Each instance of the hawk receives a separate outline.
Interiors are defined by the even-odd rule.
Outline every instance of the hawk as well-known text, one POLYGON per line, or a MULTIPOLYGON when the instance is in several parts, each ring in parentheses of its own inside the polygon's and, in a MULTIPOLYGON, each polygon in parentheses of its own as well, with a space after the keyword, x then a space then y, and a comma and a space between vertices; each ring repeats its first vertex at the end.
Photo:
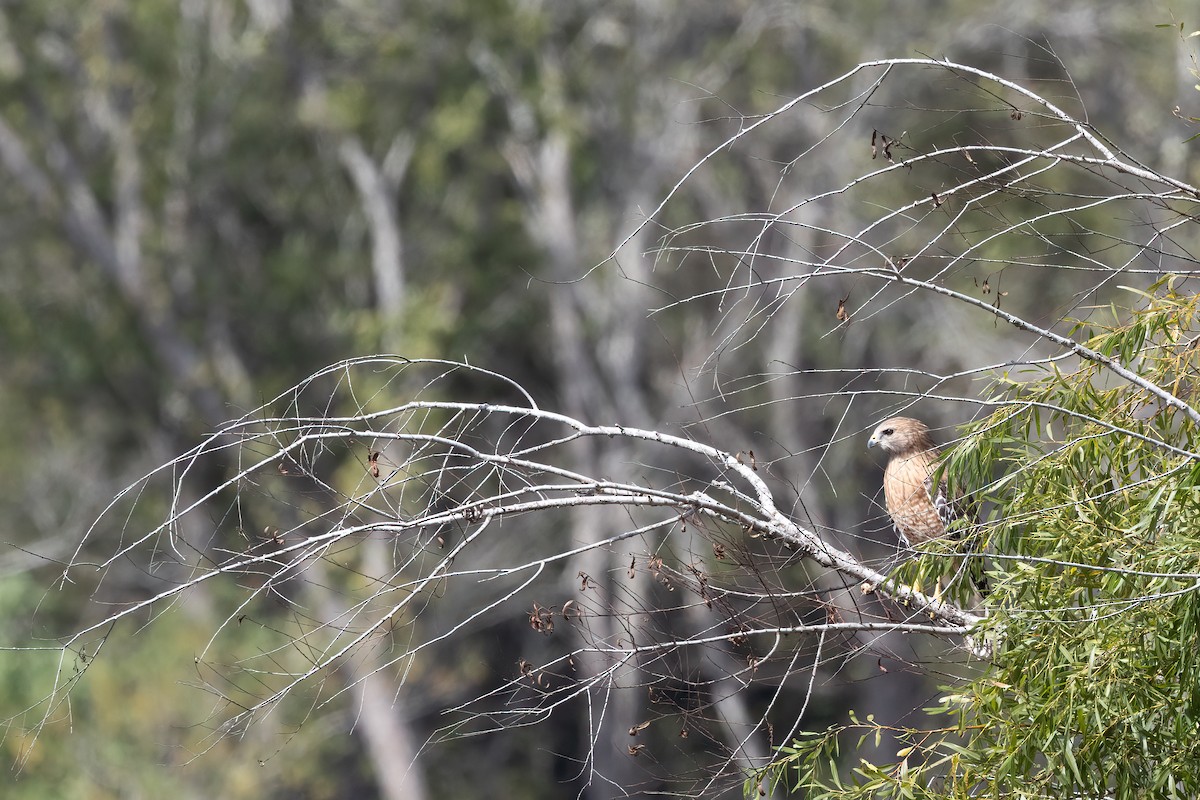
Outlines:
POLYGON ((951 521, 963 516, 954 499, 949 497, 944 478, 935 489, 933 483, 939 452, 930 435, 929 429, 922 421, 905 417, 894 417, 884 421, 877 426, 868 441, 868 448, 878 446, 889 456, 883 480, 886 507, 902 545, 907 548, 946 536, 951 521))

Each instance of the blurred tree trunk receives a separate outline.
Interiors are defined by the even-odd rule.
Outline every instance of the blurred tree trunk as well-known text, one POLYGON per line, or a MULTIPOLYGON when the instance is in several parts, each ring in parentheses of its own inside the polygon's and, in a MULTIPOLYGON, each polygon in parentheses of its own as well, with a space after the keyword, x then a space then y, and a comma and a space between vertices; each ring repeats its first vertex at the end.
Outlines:
POLYGON ((405 273, 401 230, 396 195, 413 150, 412 137, 403 133, 397 135, 382 163, 378 163, 370 156, 357 136, 344 135, 338 145, 338 155, 355 185, 370 232, 372 242, 371 259, 376 309, 381 320, 383 352, 401 353, 403 346, 399 326, 405 300, 405 273))
MULTIPOLYGON (((424 800, 429 796, 419 756, 420 749, 411 724, 405 715, 407 705, 402 698, 403 693, 394 676, 395 669, 387 665, 387 652, 381 644, 362 649, 341 666, 347 683, 351 686, 354 699, 352 712, 356 727, 364 742, 381 798, 385 800, 424 800)), ((306 585, 322 611, 322 618, 337 626, 343 621, 353 619, 355 609, 349 608, 329 586, 329 573, 320 561, 310 567, 313 573, 306 585)), ((380 539, 369 539, 361 545, 361 576, 386 586, 393 571, 389 557, 390 543, 380 539)), ((391 642, 387 631, 379 631, 379 642, 391 642)))
MULTIPOLYGON (((526 202, 526 227, 530 237, 544 249, 549 274, 556 287, 550 296, 551 355, 556 369, 556 379, 565 412, 583 421, 615 417, 612 385, 599 370, 585 330, 595 317, 594 302, 605 304, 588 287, 575 281, 588 258, 579 245, 571 183, 571 155, 566 133, 555 126, 541 133, 532 126, 533 115, 514 94, 507 99, 515 135, 504 152, 526 202)), ((601 696, 589 695, 592 712, 580 714, 590 752, 587 797, 610 798, 615 788, 634 785, 637 775, 630 754, 625 751, 621 730, 640 721, 641 691, 602 691, 601 696)), ((590 621, 592 637, 615 647, 630 644, 620 623, 631 611, 615 584, 624 553, 597 546, 578 558, 579 571, 589 578, 597 597, 589 599, 605 610, 590 621)), ((597 543, 620 529, 620 513, 572 512, 571 537, 580 543, 597 543)), ((561 68, 553 54, 543 54, 542 69, 547 92, 543 97, 554 116, 564 113, 561 68)), ((570 468, 585 474, 611 474, 593 443, 585 442, 570 468)), ((580 669, 583 675, 600 675, 613 666, 611 657, 588 651, 581 659, 580 669)), ((604 680, 603 685, 615 689, 640 685, 635 662, 604 680)), ((623 459, 623 455, 610 452, 607 457, 623 459)))

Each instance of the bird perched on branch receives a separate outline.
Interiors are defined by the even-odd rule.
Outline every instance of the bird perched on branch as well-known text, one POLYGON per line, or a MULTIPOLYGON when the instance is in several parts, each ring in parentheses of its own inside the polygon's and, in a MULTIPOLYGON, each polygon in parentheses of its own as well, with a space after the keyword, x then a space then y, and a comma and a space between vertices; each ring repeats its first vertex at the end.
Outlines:
MULTIPOLYGON (((907 549, 929 541, 948 537, 956 539, 962 534, 950 526, 954 520, 965 518, 960 498, 951 496, 944 477, 934 487, 934 480, 939 454, 928 427, 921 421, 905 417, 893 417, 879 424, 868 439, 868 448, 878 446, 889 456, 883 479, 886 508, 903 547, 907 549)), ((967 571, 981 598, 988 596, 988 586, 981 559, 971 558, 967 571)))
POLYGON ((889 456, 883 480, 886 507, 901 542, 906 548, 946 536, 951 522, 962 516, 955 498, 949 496, 945 479, 933 487, 933 479, 940 453, 930 435, 929 429, 922 421, 905 417, 895 417, 878 424, 868 441, 868 448, 879 447, 889 456))

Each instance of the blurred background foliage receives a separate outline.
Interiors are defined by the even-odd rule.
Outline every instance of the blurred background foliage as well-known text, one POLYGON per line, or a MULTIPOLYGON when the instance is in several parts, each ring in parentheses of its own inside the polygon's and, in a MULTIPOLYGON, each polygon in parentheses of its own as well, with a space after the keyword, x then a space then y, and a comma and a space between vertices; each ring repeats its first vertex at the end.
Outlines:
MULTIPOLYGON (((55 583, 92 519, 132 480, 326 363, 371 352, 464 359, 519 379, 542 404, 590 421, 687 430, 733 451, 752 448, 804 497, 803 514, 874 553, 891 543, 871 499, 879 476, 857 433, 893 407, 886 395, 851 404, 844 375, 798 375, 801 369, 914 369, 941 374, 1025 351, 991 321, 888 288, 870 318, 830 336, 838 300, 855 287, 832 281, 789 296, 767 334, 722 354, 718 302, 673 303, 725 281, 696 258, 649 255, 667 228, 744 212, 775 211, 871 169, 867 128, 800 175, 786 165, 825 132, 816 114, 764 127, 752 143, 701 169, 649 230, 625 240, 687 169, 750 119, 868 59, 926 54, 965 62, 1034 86, 1159 171, 1198 181, 1184 141, 1193 131, 1171 110, 1197 107, 1186 53, 1161 3, 946 0, 911 9, 873 0, 826 2, 411 2, 252 0, 27 0, 0 8, 0 408, 7 423, 0 445, 6 547, 0 558, 5 646, 0 655, 0 717, 10 718, 1 749, 12 766, 5 797, 385 797, 378 754, 363 740, 361 697, 348 692, 317 710, 298 698, 244 732, 211 728, 200 650, 239 593, 213 580, 96 661, 66 702, 50 710, 40 704, 57 669, 69 674, 97 654, 60 659, 53 643, 121 603, 155 593, 170 577, 131 560, 55 583)), ((421 752, 415 768, 431 795, 559 797, 586 783, 584 722, 561 713, 540 727, 422 747, 444 708, 469 698, 536 648, 522 608, 508 626, 477 629, 434 662, 415 662, 401 694, 385 692, 421 752)), ((928 80, 861 117, 914 149, 1021 134, 1029 148, 1043 143, 1038 123, 1000 117, 993 130, 959 129, 978 95, 950 80, 928 80)), ((931 691, 916 673, 882 676, 863 664, 822 681, 809 714, 814 730, 841 718, 847 706, 896 720, 921 707, 931 691)), ((960 274, 959 290, 991 280, 1014 310, 1033 320, 1060 320, 1087 278, 1036 267, 1019 275, 960 274)), ((628 768, 644 790, 701 768, 706 737, 650 730, 656 764, 628 768)), ((242 651, 270 651, 287 638, 287 606, 257 608, 206 659, 235 667, 242 651)), ((148 498, 132 506, 126 527, 94 530, 76 559, 98 558, 160 521, 168 498, 148 498)), ((813 214, 854 217, 898 198, 853 192, 813 214)), ((922 376, 879 372, 858 389, 918 392, 931 386, 922 376)), ((971 418, 969 406, 923 401, 917 414, 947 427, 971 418)), ((771 236, 764 248, 783 257, 803 248, 826 256, 838 244, 771 236)), ((1037 215, 1051 199, 1031 196, 995 210, 997 220, 1037 215)), ((214 514, 212 539, 261 536, 214 514)), ((1023 255, 1010 236, 977 257, 1013 260, 1023 255)), ((710 227, 738 248, 756 224, 710 227)), ((1040 231, 1087 250, 1089 233, 1065 229, 1040 231)), ((964 377, 937 388, 969 398, 980 387, 964 377)), ((936 190, 939 164, 911 178, 936 190)), ((1115 213, 1097 208, 1092 229, 1111 228, 1115 213)), ((278 656, 294 670, 304 653, 283 649, 278 656)))

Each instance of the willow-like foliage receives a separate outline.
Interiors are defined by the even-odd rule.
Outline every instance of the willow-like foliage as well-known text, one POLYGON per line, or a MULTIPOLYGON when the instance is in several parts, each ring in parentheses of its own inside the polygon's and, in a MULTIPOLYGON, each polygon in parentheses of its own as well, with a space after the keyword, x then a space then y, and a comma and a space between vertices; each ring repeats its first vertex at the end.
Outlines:
MULTIPOLYGON (((994 660, 961 684, 947 686, 932 711, 945 726, 904 731, 907 743, 889 764, 860 761, 848 768, 842 752, 884 732, 870 717, 801 738, 784 748, 765 775, 817 797, 1193 797, 1200 784, 1200 683, 1195 642, 1200 625, 1200 450, 1195 426, 1182 411, 1157 402, 1143 387, 1113 378, 1093 361, 1058 363, 1003 376, 994 389, 995 412, 979 422, 947 459, 946 470, 970 485, 986 487, 974 498, 988 512, 975 535, 984 545, 992 589, 981 633, 995 644, 994 660)), ((1115 359, 1147 381, 1187 400, 1197 375, 1200 299, 1181 281, 1166 277, 1148 292, 1133 295, 1136 306, 1110 327, 1076 330, 1089 348, 1115 359)))

